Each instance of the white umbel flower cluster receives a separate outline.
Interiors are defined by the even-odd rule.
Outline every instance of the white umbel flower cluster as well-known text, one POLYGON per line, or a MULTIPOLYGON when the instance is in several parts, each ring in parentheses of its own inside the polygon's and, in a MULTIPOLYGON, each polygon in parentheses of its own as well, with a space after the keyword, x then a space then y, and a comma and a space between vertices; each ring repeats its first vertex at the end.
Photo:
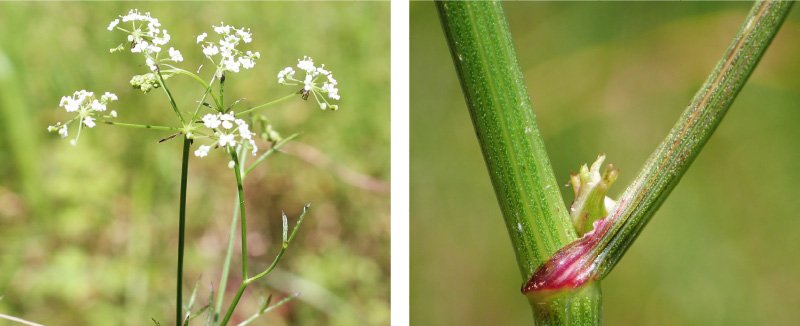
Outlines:
MULTIPOLYGON (((159 20, 151 16, 150 12, 141 13, 136 9, 131 9, 127 15, 121 16, 110 23, 107 28, 110 32, 116 29, 128 33, 127 39, 130 43, 130 49, 132 53, 142 53, 145 58, 147 66, 154 72, 157 68, 158 57, 162 50, 162 46, 165 46, 169 42, 171 38, 166 29, 162 29, 159 20), (128 26, 123 27, 119 25, 121 23, 130 23, 130 29, 126 29, 128 26)), ((169 59, 162 59, 176 62, 182 62, 183 58, 180 52, 171 47, 168 50, 169 59)), ((113 52, 124 49, 124 45, 121 45, 110 50, 113 52)))
POLYGON ((106 92, 98 99, 93 92, 82 90, 74 92, 72 96, 62 96, 59 106, 65 109, 66 112, 72 113, 77 112, 77 116, 63 123, 59 122, 54 125, 47 128, 49 132, 58 132, 61 138, 65 138, 69 135, 68 126, 73 122, 78 121, 78 133, 75 139, 71 140, 71 144, 75 145, 80 134, 80 130, 85 126, 92 129, 96 124, 96 118, 102 118, 104 119, 117 117, 117 112, 112 110, 106 114, 108 102, 119 100, 114 93, 106 92))
POLYGON ((232 27, 221 22, 219 26, 212 25, 214 31, 220 38, 218 42, 205 41, 209 34, 203 33, 197 36, 196 43, 200 44, 204 55, 217 65, 217 75, 221 76, 224 72, 229 71, 234 73, 239 72, 241 68, 250 69, 254 67, 255 63, 255 59, 260 58, 260 52, 242 51, 236 48, 242 43, 252 43, 252 35, 249 29, 232 27))
POLYGON ((338 83, 331 71, 325 69, 325 65, 315 66, 312 58, 306 56, 298 61, 297 68, 306 73, 302 80, 295 78, 296 70, 292 67, 286 67, 278 73, 278 83, 285 85, 301 85, 304 87, 297 93, 302 94, 303 99, 307 99, 312 94, 322 110, 329 108, 333 110, 338 110, 338 105, 332 104, 328 100, 341 100, 338 91, 338 83))
MULTIPOLYGON (((250 131, 249 126, 244 120, 236 118, 232 112, 225 113, 207 114, 202 118, 202 124, 213 132, 207 137, 214 141, 213 143, 199 146, 197 150, 193 154, 198 157, 205 157, 212 148, 233 148, 240 145, 245 146, 250 146, 253 155, 257 154, 257 147, 253 138, 254 134, 250 131)), ((194 140, 202 137, 194 136, 194 140)))

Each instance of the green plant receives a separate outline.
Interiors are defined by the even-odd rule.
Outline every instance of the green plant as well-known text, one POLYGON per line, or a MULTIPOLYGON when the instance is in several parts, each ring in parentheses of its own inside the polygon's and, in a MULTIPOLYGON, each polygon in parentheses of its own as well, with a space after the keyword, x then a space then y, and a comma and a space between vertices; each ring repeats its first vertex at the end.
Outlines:
MULTIPOLYGON (((180 136, 183 140, 181 172, 176 287, 176 325, 187 325, 192 318, 206 312, 206 325, 226 325, 230 320, 247 286, 270 274, 281 260, 303 221, 310 206, 306 203, 294 227, 290 228, 287 215, 283 214, 283 235, 281 249, 270 265, 251 277, 248 266, 247 229, 244 188, 244 178, 257 166, 298 134, 284 138, 275 131, 267 118, 254 112, 294 97, 300 97, 305 100, 312 96, 322 110, 339 108, 333 101, 339 100, 337 81, 324 65, 315 65, 312 59, 307 57, 298 60, 297 67, 305 76, 296 80, 294 67, 287 67, 278 73, 278 83, 292 87, 292 91, 287 95, 266 103, 238 111, 234 109, 243 99, 239 99, 228 104, 225 100, 225 79, 243 69, 252 69, 261 53, 239 49, 252 41, 250 30, 227 25, 211 26, 219 41, 206 41, 207 33, 198 34, 196 40, 213 69, 207 81, 198 75, 204 66, 199 67, 196 73, 174 66, 184 60, 181 52, 171 47, 166 51, 162 51, 171 38, 158 19, 135 9, 108 24, 108 31, 121 31, 127 34, 127 41, 111 49, 111 53, 125 50, 128 46, 131 52, 141 54, 149 72, 133 77, 130 82, 133 87, 147 93, 157 88, 162 89, 179 123, 175 126, 166 126, 116 122, 118 111, 109 109, 110 104, 119 98, 114 94, 106 91, 101 97, 83 89, 62 98, 59 106, 76 115, 65 122, 59 122, 47 128, 51 132, 57 132, 63 139, 69 136, 71 127, 77 130, 71 144, 76 145, 83 129, 96 127, 97 122, 109 125, 165 131, 173 133, 158 141, 163 143, 180 136), (193 152, 196 157, 205 157, 214 149, 223 149, 231 159, 228 166, 234 173, 237 190, 237 201, 232 218, 229 241, 215 300, 213 290, 208 304, 194 311, 196 286, 187 305, 183 305, 183 261, 188 181, 189 154, 195 141, 202 144, 193 152), (200 85, 203 92, 192 112, 180 109, 167 80, 179 76, 183 76, 200 85), (223 308, 229 270, 232 259, 237 224, 240 228, 241 266, 242 283, 227 308, 223 308), (245 166, 247 154, 258 155, 258 138, 272 147, 263 153, 249 166, 245 166)), ((271 306, 271 297, 264 301, 256 313, 241 324, 248 324, 264 313, 294 298, 296 294, 287 297, 271 306)))
POLYGON ((601 158, 590 169, 586 168, 572 181, 578 200, 571 206, 576 210, 569 214, 563 205, 556 181, 535 122, 502 8, 499 3, 477 2, 438 2, 437 6, 480 144, 517 258, 524 281, 523 292, 528 296, 537 324, 597 324, 601 322, 599 281, 610 272, 681 177, 715 129, 761 57, 789 11, 791 2, 760 2, 756 4, 725 54, 670 133, 647 162, 637 178, 617 201, 606 201, 605 192, 616 177, 615 169, 608 169, 606 174, 600 174, 601 158))

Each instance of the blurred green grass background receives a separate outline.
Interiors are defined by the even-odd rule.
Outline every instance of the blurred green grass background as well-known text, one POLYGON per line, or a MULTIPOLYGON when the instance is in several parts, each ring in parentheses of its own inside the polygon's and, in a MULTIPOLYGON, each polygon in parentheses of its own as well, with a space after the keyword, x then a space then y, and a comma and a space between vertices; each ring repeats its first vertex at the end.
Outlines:
MULTIPOLYGON (((800 42, 800 12, 795 8, 714 136, 619 265, 603 283, 603 318, 607 325, 794 325, 800 317, 800 280, 799 202, 800 166, 800 42)), ((613 197, 622 191, 668 131, 725 50, 751 7, 751 3, 684 2, 630 3, 515 3, 504 5, 538 121, 557 178, 566 185, 569 173, 604 152, 621 171, 621 178, 611 190, 613 197)), ((530 325, 532 314, 519 290, 522 282, 462 95, 433 3, 411 3, 411 89, 411 322, 422 325, 530 325)), ((561 189, 566 204, 572 200, 571 189, 561 189)))
MULTIPOLYGON (((76 148, 45 130, 47 126, 68 116, 58 105, 60 97, 79 89, 116 92, 121 99, 112 106, 120 113, 119 121, 175 125, 174 119, 161 90, 144 95, 128 86, 131 76, 147 71, 140 56, 128 52, 111 54, 107 51, 125 39, 123 33, 106 31, 107 23, 135 6, 130 3, 1 3, 0 8, 0 292, 0 312, 52 325, 151 325, 151 317, 168 324, 173 312, 180 157, 180 141, 155 142, 168 134, 100 125, 84 132, 76 148)), ((259 296, 302 291, 302 297, 261 320, 275 324, 383 325, 389 322, 389 50, 389 3, 259 3, 253 2, 205 3, 139 3, 138 9, 152 12, 173 37, 170 44, 183 52, 185 60, 180 66, 193 71, 204 61, 194 37, 219 22, 251 28, 255 39, 247 48, 263 54, 254 69, 228 76, 225 99, 247 98, 240 106, 261 104, 294 91, 276 83, 276 72, 307 54, 333 71, 339 81, 342 98, 339 112, 320 111, 313 102, 295 100, 264 111, 284 136, 302 131, 299 142, 310 146, 294 146, 295 155, 274 155, 246 181, 252 270, 267 267, 280 243, 281 209, 295 218, 305 202, 312 202, 312 211, 275 275, 249 288, 235 321, 254 312, 259 296)), ((191 158, 188 194, 186 272, 186 300, 196 280, 201 298, 206 297, 211 284, 217 285, 235 193, 235 180, 220 152, 203 159, 191 158)), ((199 91, 194 83, 178 76, 169 82, 181 106, 193 105, 199 91)), ((238 259, 234 259, 229 291, 235 291, 238 259)))

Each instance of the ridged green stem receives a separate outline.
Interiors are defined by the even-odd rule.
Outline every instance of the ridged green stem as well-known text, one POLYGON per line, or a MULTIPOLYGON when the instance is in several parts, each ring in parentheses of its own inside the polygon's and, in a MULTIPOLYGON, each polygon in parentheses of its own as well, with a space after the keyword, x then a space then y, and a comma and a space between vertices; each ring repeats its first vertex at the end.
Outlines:
MULTIPOLYGON (((522 277, 527 280, 537 268, 559 249, 577 239, 542 141, 517 59, 505 15, 500 2, 437 2, 440 17, 482 151, 517 259, 522 277)), ((586 289, 559 296, 542 297, 540 302, 531 302, 537 324, 595 324, 599 322, 600 298, 598 284, 589 284, 586 289)))
POLYGON ((178 255, 177 277, 176 288, 176 325, 182 325, 182 285, 183 267, 184 249, 185 227, 186 196, 188 173, 188 162, 190 146, 192 141, 184 136, 182 156, 180 193, 179 220, 179 232, 178 255))
POLYGON ((683 175, 719 124, 781 26, 793 3, 781 1, 760 1, 755 3, 748 16, 726 52, 665 139, 650 157, 637 177, 620 198, 618 206, 611 213, 612 225, 595 250, 597 269, 597 273, 601 279, 612 270, 683 175))

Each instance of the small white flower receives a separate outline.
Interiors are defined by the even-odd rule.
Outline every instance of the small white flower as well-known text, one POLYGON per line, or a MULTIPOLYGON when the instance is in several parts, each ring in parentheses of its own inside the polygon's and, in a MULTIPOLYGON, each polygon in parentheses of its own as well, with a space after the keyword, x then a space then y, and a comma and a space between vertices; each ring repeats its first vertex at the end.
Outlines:
POLYGON ((330 103, 334 100, 340 100, 340 96, 338 92, 338 81, 333 77, 333 73, 325 68, 325 65, 315 66, 312 58, 304 55, 303 59, 299 59, 296 67, 305 72, 305 76, 301 79, 295 78, 295 70, 291 67, 286 67, 277 74, 279 84, 288 85, 303 85, 300 92, 305 100, 312 94, 315 99, 322 110, 330 109, 334 110, 338 110, 338 105, 330 103), (321 81, 322 85, 318 85, 321 81))
POLYGON ((95 100, 91 102, 90 107, 92 110, 101 112, 106 110, 106 105, 97 100, 95 100))
POLYGON ((170 59, 175 62, 179 62, 183 61, 183 58, 180 52, 181 51, 176 50, 172 47, 170 47, 168 51, 169 53, 170 59))
POLYGON ((235 162, 232 160, 228 162, 228 168, 233 169, 235 166, 235 162))
POLYGON ((315 67, 313 63, 313 59, 310 58, 306 56, 301 60, 298 60, 298 62, 297 67, 300 69, 310 73, 314 71, 315 67))
POLYGON ((115 19, 108 25, 107 29, 110 31, 111 31, 118 25, 120 21, 119 19, 115 19))
POLYGON ((253 60, 250 58, 241 57, 240 59, 239 57, 239 62, 243 68, 248 69, 253 68, 255 64, 254 60, 253 60))
POLYGON ((227 113, 206 114, 202 119, 203 125, 211 130, 207 132, 200 133, 213 141, 214 143, 201 146, 198 150, 202 149, 202 155, 197 155, 198 151, 194 152, 196 156, 203 157, 212 148, 224 148, 229 149, 238 145, 245 146, 249 146, 254 156, 257 152, 257 146, 253 138, 253 134, 248 125, 243 119, 237 119, 232 111, 227 113))
POLYGON ((90 116, 86 116, 88 117, 83 118, 83 122, 87 127, 92 128, 96 125, 93 118, 90 116))
POLYGON ((203 157, 207 156, 209 151, 212 148, 209 146, 205 145, 201 145, 194 153, 195 156, 198 157, 203 157))
POLYGON ((252 42, 252 35, 249 29, 241 28, 237 28, 221 23, 219 26, 212 25, 213 31, 219 36, 219 40, 215 42, 210 41, 206 41, 207 32, 199 35, 196 40, 201 46, 204 55, 213 61, 217 66, 217 75, 220 76, 226 71, 234 72, 239 72, 241 68, 250 69, 255 66, 255 59, 260 58, 260 52, 242 51, 236 48, 242 43, 248 43, 252 42))
POLYGON ((217 115, 213 114, 206 114, 202 119, 204 123, 205 126, 212 129, 218 128, 221 122, 219 120, 217 115))
POLYGON ((219 146, 224 147, 229 145, 232 146, 236 146, 235 137, 233 134, 224 134, 224 133, 219 135, 219 141, 218 139, 219 146))
POLYGON ((291 67, 286 67, 278 73, 278 83, 282 84, 286 83, 286 79, 293 79, 295 72, 293 68, 291 67))
MULTIPOLYGON (((171 37, 168 33, 166 29, 164 29, 161 36, 155 37, 152 40, 153 44, 161 45, 165 45, 170 41, 171 37)), ((155 51, 158 52, 160 51, 155 51)))
POLYGON ((213 56, 219 53, 219 52, 218 48, 214 45, 211 45, 203 47, 203 54, 209 57, 213 56))
POLYGON ((232 112, 231 114, 229 111, 229 113, 221 115, 220 118, 222 127, 225 129, 231 129, 233 126, 232 122, 235 119, 232 112))
POLYGON ((221 21, 220 26, 212 26, 216 34, 230 34, 230 31, 232 27, 228 25, 225 25, 223 21, 222 23, 221 21))
POLYGON ((307 74, 304 80, 304 90, 306 91, 310 91, 312 90, 314 85, 313 80, 313 76, 309 74, 307 74))
POLYGON ((119 100, 116 94, 108 92, 105 92, 101 97, 101 101, 106 102, 119 100))
MULTIPOLYGON (((172 39, 170 35, 166 29, 161 29, 161 25, 158 19, 151 17, 150 12, 141 13, 136 9, 132 9, 127 14, 116 19, 110 22, 107 29, 112 32, 120 23, 120 18, 123 23, 129 23, 130 27, 120 28, 120 30, 129 30, 127 37, 128 42, 131 42, 131 53, 142 53, 147 61, 148 67, 152 70, 156 70, 155 61, 164 46, 172 39)), ((174 62, 182 61, 182 56, 170 52, 170 57, 174 62)), ((123 48, 122 44, 116 48, 110 50, 115 52, 123 48)))
POLYGON ((245 43, 249 43, 252 41, 251 34, 249 31, 249 28, 246 32, 244 29, 240 29, 236 31, 236 34, 241 37, 241 38, 245 43))
POLYGON ((152 72, 157 70, 157 67, 154 60, 153 59, 148 57, 146 60, 146 64, 152 72))
MULTIPOLYGON (((58 122, 56 125, 47 127, 49 132, 57 132, 61 138, 65 138, 69 135, 68 125, 76 121, 80 125, 84 125, 88 128, 92 128, 96 126, 96 119, 101 118, 112 118, 117 116, 116 111, 111 110, 110 115, 103 114, 107 109, 108 102, 117 100, 117 95, 106 91, 98 100, 93 93, 85 90, 80 90, 73 93, 72 96, 63 96, 59 102, 59 106, 64 108, 65 111, 71 113, 76 112, 77 116, 65 123, 58 122)), ((74 144, 77 142, 77 138, 70 141, 74 144)))

